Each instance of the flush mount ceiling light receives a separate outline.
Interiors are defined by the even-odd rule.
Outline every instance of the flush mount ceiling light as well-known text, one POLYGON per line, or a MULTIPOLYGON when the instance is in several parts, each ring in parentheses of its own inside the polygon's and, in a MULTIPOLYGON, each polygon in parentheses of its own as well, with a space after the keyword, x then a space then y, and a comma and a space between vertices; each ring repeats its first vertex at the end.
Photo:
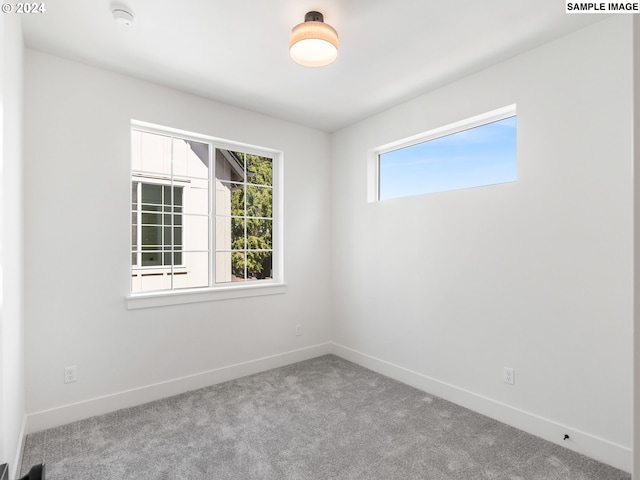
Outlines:
POLYGON ((130 26, 134 21, 134 16, 132 12, 124 6, 118 5, 112 5, 112 14, 114 19, 119 25, 126 26, 130 26))
POLYGON ((337 56, 338 50, 338 36, 336 30, 329 25, 324 23, 324 19, 322 14, 316 11, 311 11, 306 14, 304 23, 299 24, 292 29, 289 45, 291 58, 297 63, 304 66, 313 67, 319 67, 327 65, 334 61, 337 56))

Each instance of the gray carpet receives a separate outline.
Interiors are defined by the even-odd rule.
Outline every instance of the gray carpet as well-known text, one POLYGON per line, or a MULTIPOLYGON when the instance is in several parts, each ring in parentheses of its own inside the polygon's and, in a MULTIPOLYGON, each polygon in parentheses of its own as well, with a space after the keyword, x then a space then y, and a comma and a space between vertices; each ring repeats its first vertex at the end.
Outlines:
POLYGON ((316 480, 333 479, 366 480, 422 479, 435 480, 630 480, 630 475, 365 369, 332 355, 328 355, 136 407, 81 421, 27 436, 21 474, 35 463, 46 462, 47 480, 208 479, 224 480, 277 479, 316 480))

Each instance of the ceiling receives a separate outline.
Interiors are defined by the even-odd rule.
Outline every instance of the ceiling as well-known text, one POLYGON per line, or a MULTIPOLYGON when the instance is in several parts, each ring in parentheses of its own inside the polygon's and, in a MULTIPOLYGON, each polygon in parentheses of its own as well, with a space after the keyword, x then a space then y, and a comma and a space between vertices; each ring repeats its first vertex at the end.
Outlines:
POLYGON ((563 0, 173 0, 124 0, 116 3, 129 7, 136 15, 132 27, 119 26, 112 18, 110 0, 56 0, 45 3, 47 10, 42 14, 21 15, 26 47, 119 72, 215 100, 329 132, 336 130, 497 62, 603 19, 602 15, 566 14, 563 0), (324 14, 325 21, 338 31, 340 43, 339 56, 333 64, 319 69, 298 66, 288 56, 288 39, 291 28, 304 20, 305 12, 315 9, 324 14))

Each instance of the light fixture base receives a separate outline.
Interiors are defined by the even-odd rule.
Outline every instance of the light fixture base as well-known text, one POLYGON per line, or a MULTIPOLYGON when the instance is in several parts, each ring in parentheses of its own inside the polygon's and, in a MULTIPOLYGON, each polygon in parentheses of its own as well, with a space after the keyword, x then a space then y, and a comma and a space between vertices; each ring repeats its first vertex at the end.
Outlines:
POLYGON ((305 18, 305 22, 314 21, 320 22, 324 22, 324 18, 322 13, 315 11, 311 11, 306 13, 305 18))

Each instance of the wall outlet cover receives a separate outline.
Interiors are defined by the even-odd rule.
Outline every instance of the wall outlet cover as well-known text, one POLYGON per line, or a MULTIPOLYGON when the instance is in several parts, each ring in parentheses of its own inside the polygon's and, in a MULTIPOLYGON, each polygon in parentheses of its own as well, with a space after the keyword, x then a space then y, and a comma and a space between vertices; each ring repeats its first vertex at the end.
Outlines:
POLYGON ((503 377, 503 382, 512 385, 516 384, 515 383, 515 372, 513 368, 505 367, 504 366, 503 377))

